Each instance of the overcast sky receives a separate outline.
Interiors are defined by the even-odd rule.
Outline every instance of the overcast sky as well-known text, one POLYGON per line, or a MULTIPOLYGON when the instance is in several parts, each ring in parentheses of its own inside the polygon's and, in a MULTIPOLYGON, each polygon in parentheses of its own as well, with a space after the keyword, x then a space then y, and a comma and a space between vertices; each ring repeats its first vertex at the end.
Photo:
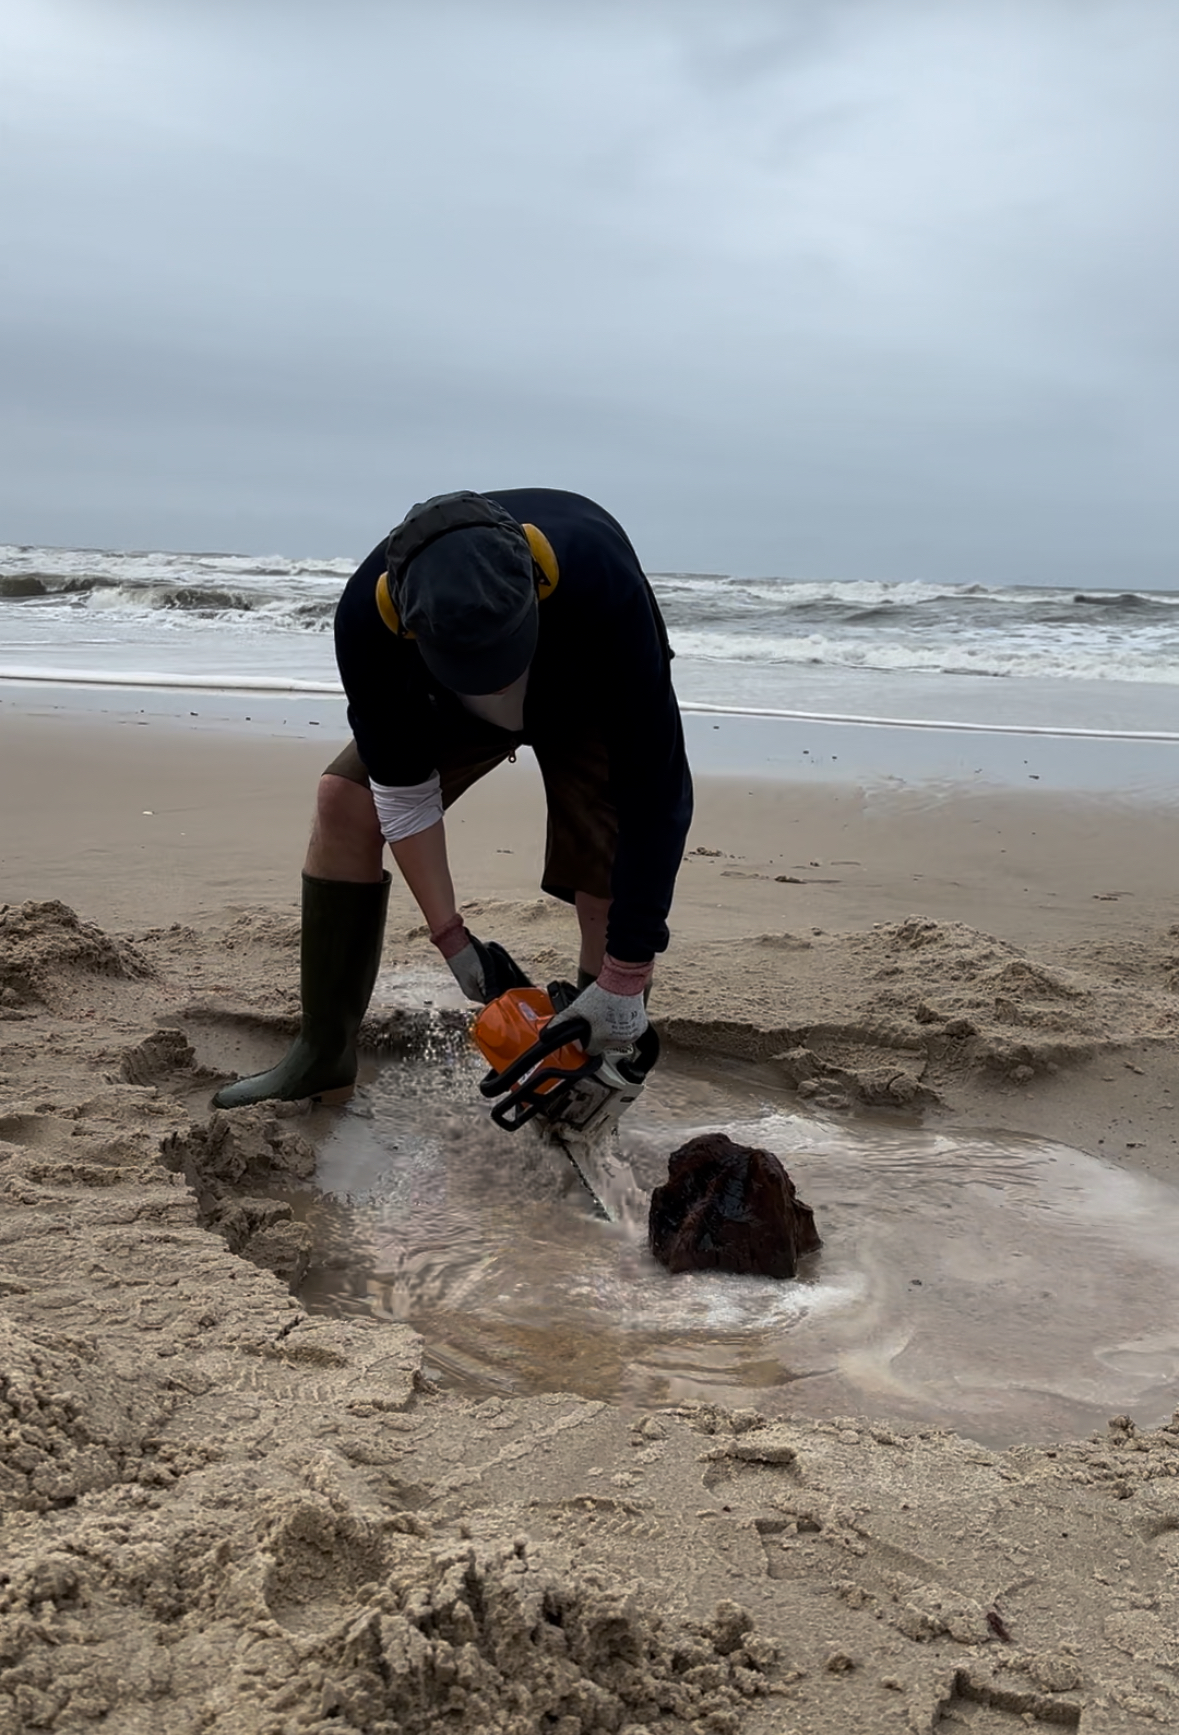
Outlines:
POLYGON ((1179 586, 1179 4, 1171 0, 354 0, 6 0, 0 11, 0 541, 342 555, 365 552, 416 498, 453 488, 548 484, 593 494, 622 519, 649 567, 826 577, 1179 586))

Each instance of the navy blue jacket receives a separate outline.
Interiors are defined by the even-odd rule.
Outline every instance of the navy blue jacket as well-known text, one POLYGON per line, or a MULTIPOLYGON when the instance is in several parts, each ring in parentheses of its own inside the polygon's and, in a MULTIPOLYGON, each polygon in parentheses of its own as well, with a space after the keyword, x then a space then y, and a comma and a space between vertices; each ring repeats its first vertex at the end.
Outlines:
MULTIPOLYGON (((554 549, 559 568, 559 584, 539 605, 538 646, 530 669, 522 734, 503 739, 542 745, 587 737, 605 742, 609 753, 610 791, 619 822, 607 947, 619 960, 641 962, 666 949, 668 913, 692 810, 692 792, 679 711, 670 680, 670 653, 662 619, 635 552, 620 525, 604 509, 582 496, 544 488, 487 493, 515 518, 541 528, 554 549)), ((429 674, 414 642, 392 633, 379 615, 374 587, 385 565, 383 540, 347 583, 335 617, 336 655, 348 702, 348 715, 361 759, 374 782, 395 787, 421 784, 437 770, 437 745, 458 701, 429 674)))

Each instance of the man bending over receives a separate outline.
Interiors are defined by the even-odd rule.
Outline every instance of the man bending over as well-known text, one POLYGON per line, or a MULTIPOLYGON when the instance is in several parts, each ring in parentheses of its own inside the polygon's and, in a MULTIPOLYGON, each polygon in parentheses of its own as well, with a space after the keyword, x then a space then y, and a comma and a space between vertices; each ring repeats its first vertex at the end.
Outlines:
POLYGON ((358 568, 343 592, 335 618, 336 651, 354 740, 323 773, 303 880, 300 1035, 277 1067, 223 1088, 213 1101, 224 1108, 270 1099, 347 1100, 357 1075, 356 1040, 380 962, 389 879, 381 864, 386 842, 442 956, 468 999, 485 1003, 521 979, 504 950, 471 934, 459 916, 446 851, 444 812, 467 788, 526 743, 534 750, 544 782, 548 822, 542 888, 575 906, 580 928, 579 996, 561 1017, 587 1019, 589 1053, 629 1048, 646 1027, 645 995, 656 955, 668 945, 667 917, 693 804, 665 627, 634 550, 620 525, 600 506, 571 492, 525 489, 441 495, 418 505, 358 568))

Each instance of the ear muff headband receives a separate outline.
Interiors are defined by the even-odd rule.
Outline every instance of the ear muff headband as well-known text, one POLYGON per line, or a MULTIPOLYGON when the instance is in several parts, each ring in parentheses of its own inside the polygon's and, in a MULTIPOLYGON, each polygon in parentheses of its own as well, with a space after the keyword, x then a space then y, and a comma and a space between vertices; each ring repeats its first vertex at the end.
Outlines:
MULTIPOLYGON (((387 544, 387 569, 378 578, 374 597, 385 626, 398 637, 412 639, 416 636, 413 631, 403 626, 394 598, 394 587, 409 562, 440 536, 451 530, 491 526, 503 527, 503 519, 498 514, 474 512, 468 517, 462 512, 466 504, 447 501, 436 514, 440 517, 446 511, 448 522, 423 526, 425 534, 420 538, 401 535, 404 525, 391 534, 387 544), (398 546, 394 547, 395 538, 399 539, 398 546)), ((551 543, 538 527, 527 523, 519 526, 527 540, 534 565, 538 601, 545 601, 559 583, 559 565, 551 543)), ((421 513, 418 518, 434 517, 435 513, 421 513)))

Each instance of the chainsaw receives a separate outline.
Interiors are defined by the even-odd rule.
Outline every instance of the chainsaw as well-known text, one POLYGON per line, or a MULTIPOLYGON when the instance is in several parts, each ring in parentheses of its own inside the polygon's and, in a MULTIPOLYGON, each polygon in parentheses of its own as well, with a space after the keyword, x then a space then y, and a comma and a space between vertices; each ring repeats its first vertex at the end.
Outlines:
POLYGON ((571 1160, 596 1203, 611 1220, 621 1213, 621 1195, 636 1188, 633 1178, 613 1147, 613 1135, 623 1112, 635 1102, 659 1056, 659 1038, 650 1025, 626 1052, 588 1055, 580 1045, 589 1034, 589 1025, 583 1018, 565 1022, 555 1031, 548 1029, 556 1013, 565 1011, 578 994, 570 983, 554 982, 545 991, 530 985, 511 988, 487 1005, 475 1020, 470 1034, 491 1068, 478 1087, 485 1099, 496 1099, 490 1117, 499 1127, 512 1132, 535 1120, 571 1160))

